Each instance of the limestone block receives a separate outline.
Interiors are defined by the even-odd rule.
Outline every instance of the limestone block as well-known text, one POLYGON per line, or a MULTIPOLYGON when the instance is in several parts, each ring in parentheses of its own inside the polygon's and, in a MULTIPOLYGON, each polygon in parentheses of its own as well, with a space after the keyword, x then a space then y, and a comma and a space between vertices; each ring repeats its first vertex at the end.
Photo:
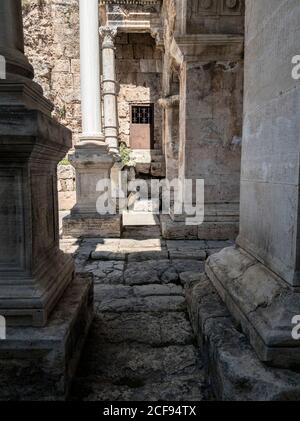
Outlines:
POLYGON ((219 298, 216 290, 205 276, 197 280, 197 274, 195 274, 194 281, 187 286, 187 304, 193 327, 194 332, 197 336, 198 342, 205 357, 208 362, 209 377, 217 399, 227 401, 266 401, 299 400, 300 393, 299 382, 299 373, 291 371, 271 368, 261 362, 249 344, 245 336, 241 333, 232 319, 226 307, 219 298))
POLYGON ((90 276, 79 274, 65 292, 63 297, 52 314, 47 325, 43 328, 24 328, 12 327, 7 329, 7 339, 0 341, 0 363, 2 384, 0 395, 0 400, 33 400, 44 401, 65 400, 69 394, 71 382, 74 375, 93 316, 93 286, 90 276), (27 377, 30 372, 30 379, 27 377))
POLYGON ((140 69, 142 73, 161 73, 162 71, 162 64, 160 60, 146 59, 141 59, 140 62, 140 69))
POLYGON ((133 49, 132 45, 128 44, 129 45, 122 45, 122 58, 125 59, 133 59, 134 57, 133 53, 133 49))
POLYGON ((92 238, 96 237, 119 238, 121 235, 122 226, 121 223, 121 215, 110 215, 106 216, 96 215, 86 215, 82 216, 78 215, 73 215, 63 218, 63 236, 80 237, 88 237, 92 238))
POLYGON ((134 44, 133 46, 134 58, 139 60, 145 58, 144 55, 145 47, 141 44, 134 44))
POLYGON ((241 249, 229 247, 214 255, 209 258, 206 265, 206 271, 210 279, 225 302, 234 318, 239 322, 261 360, 275 366, 287 368, 299 365, 300 355, 300 340, 293 339, 292 332, 293 326, 292 321, 293 317, 299 314, 300 295, 292 291, 285 282, 247 253, 241 249))
POLYGON ((70 60, 64 59, 59 59, 61 60, 57 60, 53 69, 53 72, 70 72, 71 69, 70 60))
POLYGON ((80 59, 79 59, 73 58, 75 59, 71 59, 71 72, 74 74, 79 74, 80 72, 80 59))

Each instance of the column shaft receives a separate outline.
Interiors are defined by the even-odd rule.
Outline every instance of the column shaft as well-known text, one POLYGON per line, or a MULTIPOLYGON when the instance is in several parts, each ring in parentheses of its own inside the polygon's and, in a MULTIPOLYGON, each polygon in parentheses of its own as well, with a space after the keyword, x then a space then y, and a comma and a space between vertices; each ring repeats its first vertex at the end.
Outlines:
POLYGON ((100 86, 100 57, 99 32, 98 0, 80 0, 80 54, 81 76, 81 95, 82 117, 82 140, 103 140, 102 132, 101 115, 100 86))
POLYGON ((103 90, 104 112, 105 140, 111 153, 118 154, 118 127, 117 104, 116 74, 115 67, 115 57, 114 38, 117 32, 116 29, 108 27, 100 27, 100 33, 103 39, 102 48, 103 74, 103 90))

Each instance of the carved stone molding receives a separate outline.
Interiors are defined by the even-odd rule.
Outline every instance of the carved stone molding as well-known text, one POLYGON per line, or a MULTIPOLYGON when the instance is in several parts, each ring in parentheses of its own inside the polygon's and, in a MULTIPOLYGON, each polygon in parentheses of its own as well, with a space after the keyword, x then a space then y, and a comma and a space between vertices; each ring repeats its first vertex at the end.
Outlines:
POLYGON ((117 34, 117 30, 115 27, 107 26, 103 26, 99 28, 99 32, 102 39, 102 48, 114 48, 114 41, 117 34))
POLYGON ((190 17, 197 16, 220 16, 241 15, 242 13, 243 0, 190 0, 190 5, 189 9, 190 17))

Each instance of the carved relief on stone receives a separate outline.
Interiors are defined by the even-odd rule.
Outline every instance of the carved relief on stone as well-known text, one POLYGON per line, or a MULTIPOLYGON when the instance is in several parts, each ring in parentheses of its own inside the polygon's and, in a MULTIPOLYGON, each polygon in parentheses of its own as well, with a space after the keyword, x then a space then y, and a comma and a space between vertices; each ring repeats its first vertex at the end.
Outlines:
POLYGON ((242 11, 242 4, 243 0, 189 0, 190 17, 197 16, 209 16, 230 15, 241 15, 242 11))
POLYGON ((216 15, 218 11, 218 0, 190 0, 191 2, 191 7, 190 12, 191 10, 191 16, 194 15, 203 15, 205 16, 216 15))
POLYGON ((221 15, 241 15, 242 9, 242 0, 222 0, 222 1, 221 15))

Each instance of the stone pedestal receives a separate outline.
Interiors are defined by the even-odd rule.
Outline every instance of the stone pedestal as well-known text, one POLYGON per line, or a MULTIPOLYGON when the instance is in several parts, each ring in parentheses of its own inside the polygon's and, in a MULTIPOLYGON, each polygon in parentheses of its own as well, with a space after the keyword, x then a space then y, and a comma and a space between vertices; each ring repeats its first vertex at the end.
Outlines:
POLYGON ((72 282, 53 312, 46 326, 42 328, 26 327, 12 327, 7 329, 7 340, 0 340, 0 365, 1 377, 0 400, 26 400, 49 401, 65 400, 69 394, 71 382, 93 317, 93 287, 91 279, 87 276, 78 276, 72 282))
POLYGON ((111 215, 102 215, 97 212, 97 200, 101 193, 97 187, 97 183, 102 180, 110 180, 111 176, 111 172, 114 162, 112 155, 108 154, 108 149, 106 145, 97 143, 96 145, 91 144, 89 145, 85 144, 76 146, 74 155, 70 155, 70 160, 76 171, 76 195, 77 197, 76 204, 71 211, 71 215, 63 219, 63 235, 75 237, 98 237, 119 238, 121 234, 121 214, 111 215))
POLYGON ((237 240, 238 248, 230 248, 210 257, 206 266, 207 273, 235 318, 239 322, 261 360, 270 364, 281 367, 300 367, 300 340, 298 334, 297 322, 300 312, 299 246, 299 99, 300 83, 292 78, 290 60, 293 56, 300 33, 297 23, 300 18, 300 4, 294 0, 287 11, 284 6, 284 1, 279 1, 276 8, 259 2, 248 0, 249 5, 246 9, 246 25, 249 29, 245 52, 245 98, 241 184, 240 233, 237 240), (256 57, 261 57, 261 66, 257 66, 256 57))
POLYGON ((7 328, 0 342, 1 399, 64 399, 78 360, 92 316, 91 282, 74 281, 74 264, 70 256, 64 254, 59 247, 58 201, 57 186, 57 165, 71 147, 71 132, 49 117, 53 106, 42 95, 42 89, 32 81, 33 70, 24 55, 21 0, 2 0, 0 6, 0 54, 5 58, 7 79, 0 80, 0 315, 7 328))
POLYGON ((38 111, 0 106, 0 226, 0 314, 6 317, 8 325, 25 325, 42 326, 46 324, 48 317, 72 279, 74 270, 73 263, 70 257, 64 255, 59 249, 58 224, 57 184, 56 169, 57 162, 62 159, 71 144, 70 132, 47 116, 38 111))

